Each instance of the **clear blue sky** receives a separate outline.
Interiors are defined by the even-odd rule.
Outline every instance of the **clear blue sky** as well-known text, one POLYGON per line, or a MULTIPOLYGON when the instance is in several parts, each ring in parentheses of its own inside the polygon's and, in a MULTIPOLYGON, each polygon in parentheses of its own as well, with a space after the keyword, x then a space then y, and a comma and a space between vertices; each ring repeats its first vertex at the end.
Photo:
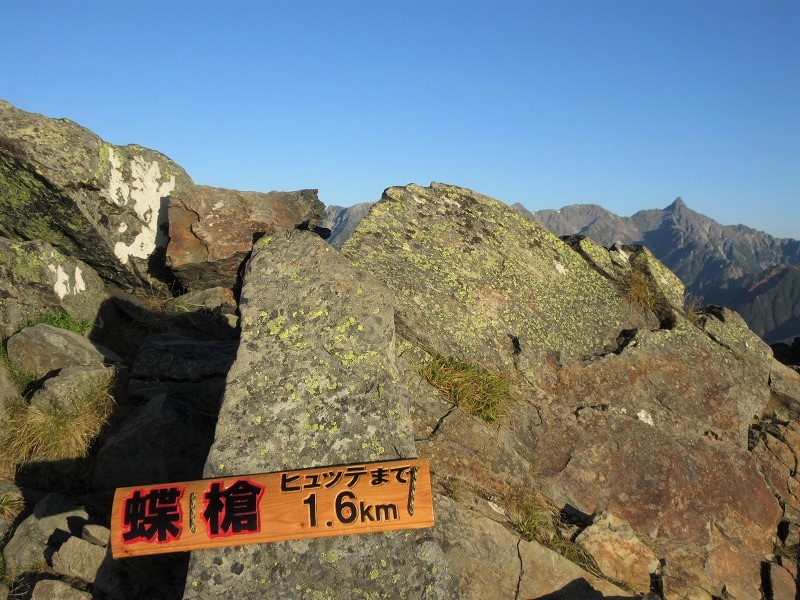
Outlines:
POLYGON ((454 2, 373 0, 254 2, 25 2, 6 0, 2 7, 0 96, 25 110, 74 119, 115 144, 137 143, 160 150, 181 164, 198 183, 252 190, 318 188, 323 203, 347 205, 378 199, 386 186, 435 181, 458 184, 533 210, 594 202, 622 215, 669 204, 678 194, 693 208, 727 224, 744 223, 776 235, 800 238, 800 2, 710 1, 454 2))

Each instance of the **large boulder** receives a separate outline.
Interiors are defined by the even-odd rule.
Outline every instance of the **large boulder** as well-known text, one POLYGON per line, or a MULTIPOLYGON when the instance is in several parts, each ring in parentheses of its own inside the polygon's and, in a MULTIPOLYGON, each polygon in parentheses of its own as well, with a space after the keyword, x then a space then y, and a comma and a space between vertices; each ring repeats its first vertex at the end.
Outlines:
POLYGON ((316 190, 263 193, 231 190, 205 186, 196 186, 173 193, 169 208, 169 244, 167 248, 167 262, 185 287, 195 289, 215 286, 234 287, 242 262, 250 252, 255 239, 278 229, 292 229, 296 227, 314 228, 324 217, 324 206, 318 199, 316 190))
POLYGON ((121 358, 108 349, 87 339, 79 334, 42 323, 24 329, 10 338, 7 343, 8 357, 26 371, 38 377, 42 377, 52 372, 69 366, 99 364, 106 362, 120 362, 121 358))
MULTIPOLYGON (((246 269, 241 299, 242 341, 230 375, 214 441, 203 475, 210 477, 415 456, 407 390, 396 381, 394 314, 391 293, 309 231, 280 232, 258 240, 246 269)), ((398 597, 400 590, 409 597, 450 598, 455 596, 441 549, 430 530, 414 530, 209 550, 192 554, 184 597, 203 598, 214 596, 296 598, 300 589, 308 597, 398 597)))
POLYGON ((46 242, 39 240, 27 242, 14 241, 0 237, 0 336, 7 337, 18 331, 26 323, 37 318, 47 311, 62 311, 77 321, 91 324, 96 318, 105 297, 104 283, 95 271, 86 263, 64 255, 46 242))
POLYGON ((0 235, 21 240, 42 239, 63 253, 88 263, 103 277, 124 287, 149 287, 151 268, 150 262, 157 250, 163 251, 167 242, 167 207, 171 194, 193 183, 182 168, 160 153, 136 145, 116 146, 105 142, 88 130, 67 119, 53 119, 17 109, 5 101, 0 101, 0 235))
POLYGON ((532 378, 545 358, 568 362, 615 347, 620 330, 630 327, 628 311, 618 288, 589 265, 580 254, 535 223, 500 202, 462 188, 434 183, 428 189, 415 185, 387 189, 342 248, 342 252, 356 264, 362 266, 396 293, 399 331, 419 344, 446 356, 469 357, 480 364, 529 371, 532 378))

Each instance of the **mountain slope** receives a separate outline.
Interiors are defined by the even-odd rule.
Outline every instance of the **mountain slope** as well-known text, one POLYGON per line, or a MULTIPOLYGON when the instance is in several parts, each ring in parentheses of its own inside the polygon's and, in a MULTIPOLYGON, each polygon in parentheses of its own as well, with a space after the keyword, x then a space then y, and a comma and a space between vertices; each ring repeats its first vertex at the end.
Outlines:
POLYGON ((769 276, 777 265, 800 265, 800 240, 780 239, 742 225, 725 226, 706 216, 689 209, 680 197, 663 210, 653 209, 640 211, 630 217, 621 217, 596 205, 571 205, 558 210, 545 210, 532 213, 519 205, 514 205, 557 235, 585 235, 608 247, 615 242, 644 244, 687 285, 689 292, 703 298, 705 302, 729 306, 740 312, 754 330, 770 343, 800 335, 800 304, 795 300, 796 286, 794 271, 784 269, 769 276), (768 298, 757 299, 765 288, 753 285, 765 277, 771 279, 768 298))

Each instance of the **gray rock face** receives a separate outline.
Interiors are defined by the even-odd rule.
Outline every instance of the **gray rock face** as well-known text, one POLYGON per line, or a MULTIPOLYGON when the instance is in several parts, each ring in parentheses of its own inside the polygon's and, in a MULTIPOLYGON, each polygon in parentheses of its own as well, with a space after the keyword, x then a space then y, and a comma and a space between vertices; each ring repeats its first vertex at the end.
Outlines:
POLYGON ((106 279, 125 287, 149 287, 149 261, 155 252, 166 247, 167 237, 165 228, 169 195, 193 184, 183 169, 160 153, 135 145, 121 147, 106 143, 90 131, 66 119, 52 119, 19 110, 0 100, 0 199, 0 235, 21 240, 43 239, 64 253, 88 263, 106 279))
POLYGON ((79 535, 83 526, 88 520, 88 515, 85 510, 78 508, 60 494, 50 493, 36 504, 32 514, 21 523, 3 550, 3 556, 7 575, 13 579, 27 571, 41 568, 45 563, 45 552, 49 542, 58 540, 65 541, 69 535, 79 535))
POLYGON ((92 594, 74 588, 62 581, 58 580, 43 580, 36 583, 30 600, 91 600, 92 594))
POLYGON ((133 375, 140 378, 188 381, 198 381, 212 377, 226 375, 235 357, 238 341, 201 341, 173 334, 159 334, 149 338, 140 349, 133 367, 133 375))
POLYGON ((41 377, 53 371, 71 366, 97 364, 105 362, 120 362, 120 358, 110 350, 92 342, 86 338, 75 333, 41 323, 25 329, 10 338, 7 343, 8 356, 27 371, 41 377))
POLYGON ((8 376, 6 368, 4 364, 0 363, 0 415, 2 415, 3 409, 3 401, 8 398, 15 398, 18 394, 17 387, 12 383, 8 376))
POLYGON ((72 536, 65 541, 53 555, 51 561, 53 569, 57 572, 70 577, 74 577, 88 583, 94 582, 106 556, 106 549, 84 540, 79 537, 72 536))
POLYGON ((203 186, 195 186, 172 195, 169 210, 169 228, 170 240, 167 250, 168 264, 178 276, 185 287, 193 289, 215 286, 233 287, 237 283, 238 272, 255 239, 259 236, 281 229, 291 229, 301 226, 312 229, 324 216, 324 207, 318 199, 316 190, 264 193, 239 191, 203 186))
POLYGON ((213 434, 214 420, 188 403, 162 393, 156 396, 126 419, 121 428, 108 438, 97 455, 93 476, 94 488, 105 490, 111 490, 119 487, 196 479, 201 477, 203 461, 208 451, 213 434))
MULTIPOLYGON (((295 231, 268 236, 258 241, 246 270, 240 305, 242 316, 242 343, 231 371, 214 443, 206 464, 206 477, 415 456, 406 389, 396 381, 394 318, 391 292, 349 263, 321 239, 307 232, 295 231)), ((192 553, 185 592, 186 598, 205 598, 224 594, 236 597, 296 598, 299 592, 306 597, 396 597, 400 588, 409 597, 456 598, 440 548, 429 529, 334 538, 325 538, 192 553)))
POLYGON ((92 323, 96 318, 101 304, 105 297, 104 284, 96 272, 86 263, 64 255, 49 244, 40 240, 23 242, 0 238, 0 335, 7 337, 18 331, 27 322, 36 318, 45 311, 60 310, 77 320, 92 323))
POLYGON ((31 404, 45 410, 57 410, 64 413, 71 414, 76 414, 76 401, 84 397, 93 390, 103 387, 107 387, 112 378, 114 373, 113 369, 100 364, 76 366, 63 368, 56 376, 45 381, 41 388, 35 392, 31 399, 31 404))

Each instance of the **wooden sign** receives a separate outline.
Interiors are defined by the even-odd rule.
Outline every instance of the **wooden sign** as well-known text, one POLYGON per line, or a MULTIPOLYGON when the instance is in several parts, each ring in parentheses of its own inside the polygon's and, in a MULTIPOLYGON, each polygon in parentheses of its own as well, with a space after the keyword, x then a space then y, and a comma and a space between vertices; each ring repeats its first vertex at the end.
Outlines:
POLYGON ((117 489, 114 498, 111 526, 112 553, 114 558, 225 546, 402 529, 431 527, 434 523, 429 467, 427 459, 408 459, 397 461, 328 467, 254 475, 248 475, 117 489))

